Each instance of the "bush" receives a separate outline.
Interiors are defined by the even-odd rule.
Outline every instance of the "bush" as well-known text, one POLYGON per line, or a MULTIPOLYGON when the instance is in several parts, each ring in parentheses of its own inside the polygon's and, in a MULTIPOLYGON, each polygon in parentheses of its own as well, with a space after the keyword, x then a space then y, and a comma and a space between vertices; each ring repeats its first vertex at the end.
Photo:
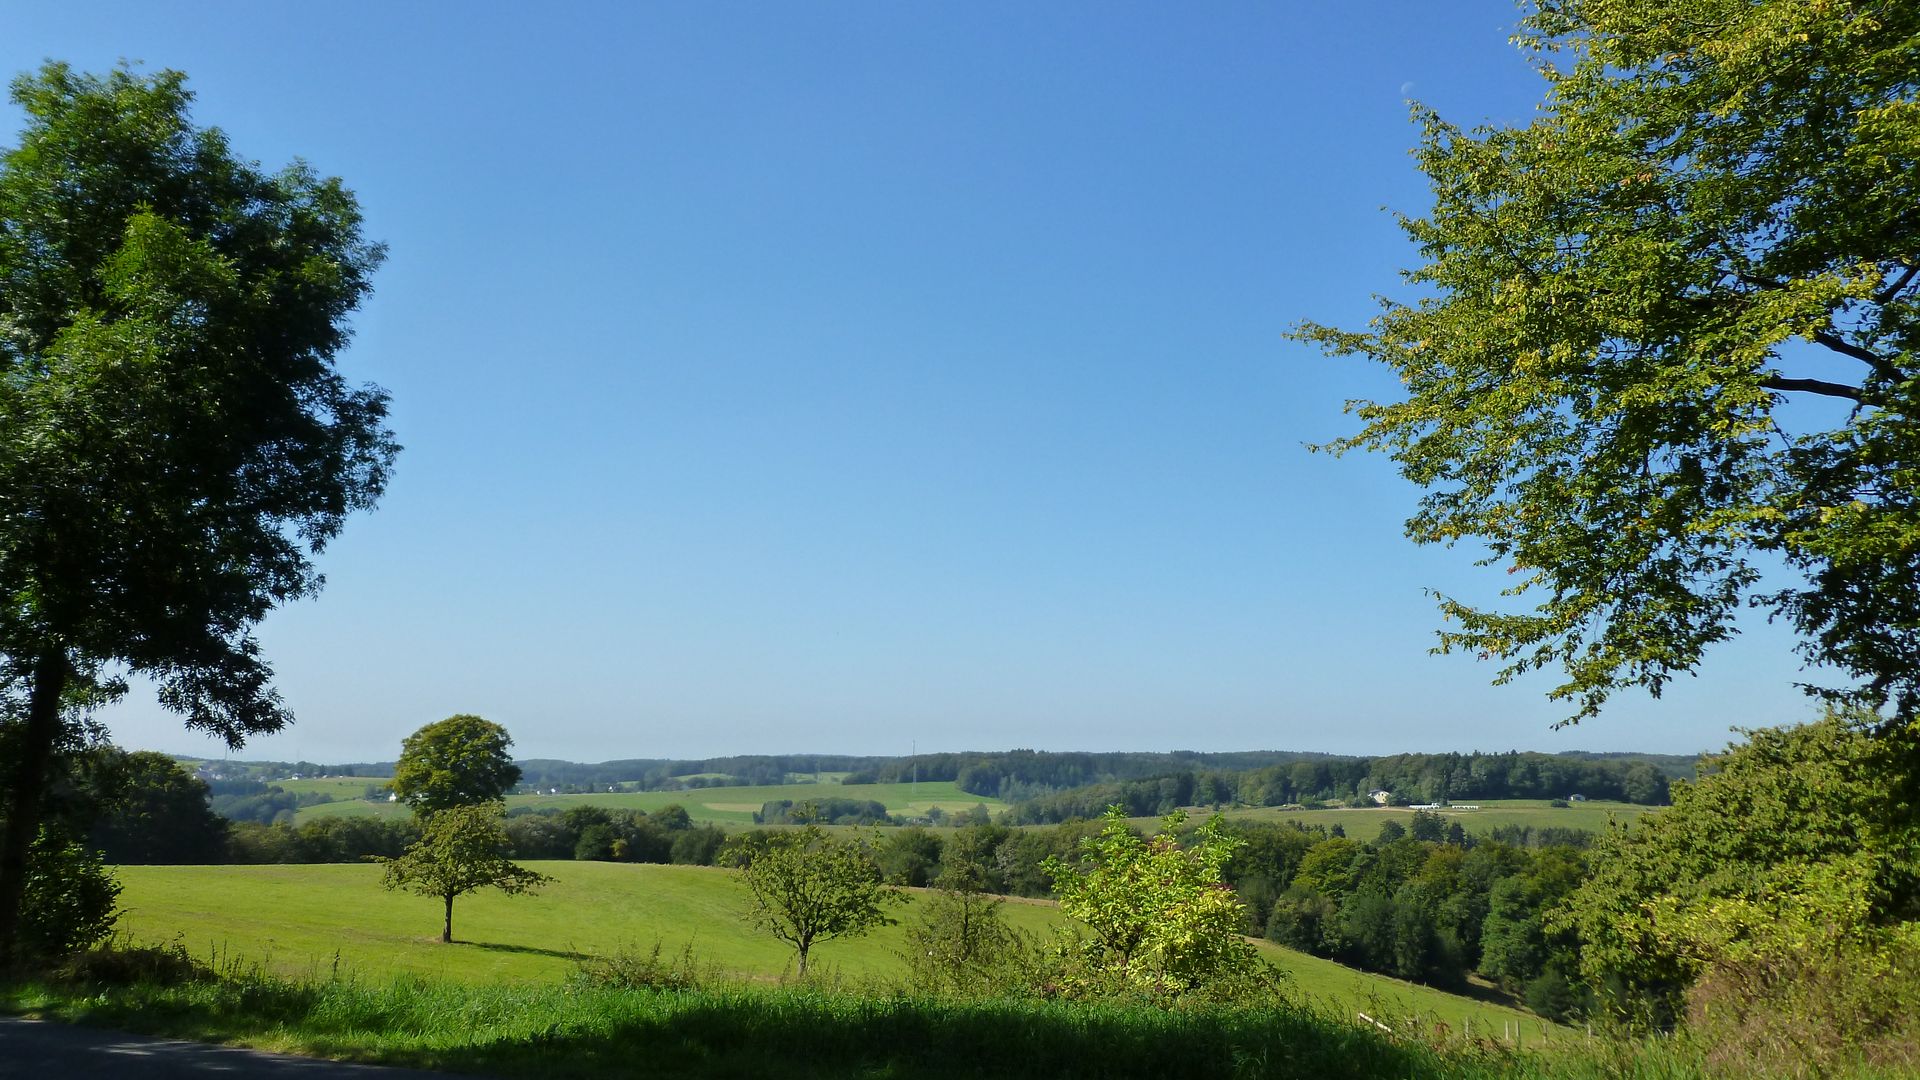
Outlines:
POLYGON ((964 994, 988 994, 1027 987, 1034 981, 1031 976, 1037 949, 1030 939, 1005 923, 999 911, 1005 899, 973 889, 945 888, 934 893, 925 900, 919 919, 906 930, 907 946, 903 953, 915 989, 964 994))
POLYGON ((176 942, 165 947, 137 946, 115 943, 74 953, 55 969, 56 977, 63 981, 92 986, 122 987, 140 985, 168 987, 216 980, 217 975, 211 968, 189 956, 183 946, 176 942))
POLYGON ((1182 848, 1175 839, 1185 815, 1177 811, 1163 820, 1160 834, 1144 839, 1130 830, 1121 807, 1110 808, 1097 835, 1083 841, 1080 866, 1055 857, 1046 863, 1062 912, 1087 928, 1085 937, 1064 932, 1056 941, 1055 955, 1062 960, 1060 985, 1065 991, 1103 994, 1117 987, 1168 997, 1223 988, 1232 996, 1277 974, 1242 934, 1248 920, 1242 902, 1222 878, 1225 865, 1245 842, 1224 833, 1218 816, 1193 834, 1189 848, 1182 848))
POLYGON ((610 955, 589 957, 578 962, 574 979, 577 984, 594 988, 629 990, 689 990, 718 983, 718 971, 710 965, 703 968, 696 960, 691 942, 686 943, 677 956, 663 957, 663 946, 657 939, 647 953, 624 950, 610 955))
POLYGON ((1883 940, 1878 946, 1768 953, 1717 961, 1704 971, 1686 995, 1686 1027, 1693 1038, 1707 1049, 1708 1061, 1730 1075, 1841 1076, 1861 1067, 1889 1075, 1920 1075, 1920 931, 1910 930, 1895 941, 1883 940))
POLYGON ((121 890, 96 853, 44 829, 29 851, 20 934, 23 955, 53 960, 86 949, 107 937, 117 917, 116 899, 121 890))

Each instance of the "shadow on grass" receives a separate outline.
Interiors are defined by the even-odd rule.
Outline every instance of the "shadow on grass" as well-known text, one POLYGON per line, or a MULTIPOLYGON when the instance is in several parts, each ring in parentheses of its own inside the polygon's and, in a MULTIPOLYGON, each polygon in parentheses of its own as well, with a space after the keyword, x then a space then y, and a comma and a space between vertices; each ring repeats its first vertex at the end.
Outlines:
POLYGON ((737 988, 672 992, 565 989, 557 987, 471 987, 400 979, 389 985, 252 982, 179 987, 71 988, 43 1015, 178 1037, 244 1042, 270 1032, 294 1047, 350 1060, 517 1077, 598 1077, 644 1064, 649 1073, 688 1080, 874 1078, 893 1080, 960 1080, 964 1078, 1260 1078, 1489 1077, 1505 1074, 1499 1063, 1391 1041, 1338 1019, 1286 1007, 1161 1009, 1146 1005, 1010 999, 961 1000, 737 988))
POLYGON ((589 954, 573 951, 558 950, 490 942, 468 941, 457 938, 450 944, 487 951, 514 954, 536 955, 575 962, 588 959, 589 954))

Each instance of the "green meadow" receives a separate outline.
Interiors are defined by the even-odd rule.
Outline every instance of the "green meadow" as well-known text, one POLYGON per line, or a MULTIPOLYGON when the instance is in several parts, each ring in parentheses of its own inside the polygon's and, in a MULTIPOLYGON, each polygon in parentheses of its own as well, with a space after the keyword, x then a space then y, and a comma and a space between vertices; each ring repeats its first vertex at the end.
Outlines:
MULTIPOLYGON (((1448 823, 1459 822, 1469 834, 1483 835, 1502 825, 1567 828, 1603 832, 1612 821, 1625 824, 1657 808, 1621 802, 1592 800, 1563 807, 1551 807, 1548 800, 1511 799, 1478 801, 1479 810, 1435 810, 1448 823)), ((1385 820, 1409 825, 1415 812, 1408 808, 1373 807, 1348 809, 1284 810, 1277 808, 1251 808, 1225 811, 1228 819, 1294 823, 1330 828, 1337 824, 1343 827, 1347 836, 1371 840, 1385 820)))
MULTIPOLYGON (((788 971, 791 950, 746 925, 747 895, 736 871, 701 867, 558 861, 527 863, 556 881, 535 895, 509 898, 489 891, 456 901, 453 945, 438 942, 440 907, 438 900, 382 890, 378 866, 355 864, 184 867, 128 866, 115 871, 124 885, 120 935, 137 944, 178 944, 201 959, 257 963, 282 974, 381 978, 404 974, 474 985, 551 983, 567 978, 583 957, 659 946, 673 956, 689 945, 700 964, 732 976, 771 982, 788 971)), ((1262 942, 1263 955, 1289 973, 1302 998, 1341 1011, 1391 1016, 1422 1015, 1443 1021, 1456 1030, 1501 1031, 1522 1024, 1529 1038, 1566 1033, 1540 1018, 1502 1005, 1364 973, 1262 942)), ((919 896, 908 889, 906 902, 892 911, 897 923, 862 938, 816 945, 815 966, 854 980, 889 980, 905 974, 900 954, 919 896)), ((1048 932, 1063 918, 1050 902, 1010 900, 1003 909, 1011 925, 1036 933, 1048 932)))
POLYGON ((383 789, 391 782, 389 777, 324 777, 318 778, 286 779, 271 781, 271 785, 293 794, 327 794, 336 799, 362 799, 368 786, 383 789))
MULTIPOLYGON (((716 824, 752 824, 754 814, 764 803, 783 799, 836 798, 878 801, 892 813, 922 814, 936 807, 947 813, 967 810, 979 804, 998 811, 1007 805, 1000 800, 972 795, 959 789, 953 782, 922 782, 918 783, 844 785, 836 783, 818 783, 706 788, 681 791, 628 792, 550 795, 511 795, 506 800, 509 811, 521 807, 565 809, 577 806, 594 806, 652 812, 674 804, 683 807, 694 821, 716 824)), ((297 823, 327 816, 402 816, 410 811, 402 804, 365 801, 359 797, 369 778, 354 778, 358 785, 345 801, 302 807, 296 814, 297 823)), ((305 781, 285 781, 282 787, 305 781)))

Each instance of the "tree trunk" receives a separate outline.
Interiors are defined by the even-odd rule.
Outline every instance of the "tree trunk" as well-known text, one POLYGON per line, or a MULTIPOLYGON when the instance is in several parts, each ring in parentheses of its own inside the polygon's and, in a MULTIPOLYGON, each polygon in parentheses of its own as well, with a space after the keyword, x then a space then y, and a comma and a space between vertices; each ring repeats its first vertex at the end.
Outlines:
POLYGON ((29 850, 38 834, 44 793, 47 787, 53 752, 59 734, 60 704, 68 673, 65 655, 52 649, 34 667, 26 720, 9 784, 4 835, 0 835, 0 969, 11 965, 18 957, 19 934, 29 850))
POLYGON ((450 894, 444 897, 445 905, 445 919, 442 938, 443 943, 452 943, 452 919, 454 896, 450 894))
POLYGON ((807 977, 808 954, 810 942, 802 942, 797 945, 798 963, 798 977, 803 980, 807 977))

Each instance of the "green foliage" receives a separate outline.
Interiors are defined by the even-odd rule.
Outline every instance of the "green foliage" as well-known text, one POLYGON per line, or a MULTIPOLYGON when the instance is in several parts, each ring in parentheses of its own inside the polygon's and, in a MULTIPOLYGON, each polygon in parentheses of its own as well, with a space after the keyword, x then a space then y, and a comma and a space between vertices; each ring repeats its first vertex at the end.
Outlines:
POLYGON ((1028 939, 1006 923, 1001 914, 1005 899, 973 888, 938 888, 920 905, 918 918, 905 929, 906 944, 901 953, 915 988, 963 994, 1003 991, 1028 983, 1034 950, 1028 939))
POLYGON ((983 891, 990 875, 984 861, 989 849, 978 833, 959 833, 949 847, 935 890, 920 906, 920 915, 906 931, 906 947, 901 951, 916 987, 965 994, 1002 990, 1030 981, 1034 950, 1028 938, 1007 924, 1002 915, 1005 898, 983 891))
POLYGON ((1717 965, 1755 965, 1756 971, 1798 956, 1878 953, 1906 939, 1920 915, 1920 819, 1904 763, 1913 760, 1912 732, 1874 739, 1860 722, 1837 716, 1798 728, 1757 730, 1714 762, 1715 768, 1693 783, 1676 785, 1673 808, 1604 838, 1591 857, 1591 873, 1572 895, 1560 924, 1579 933, 1582 970, 1607 993, 1609 1006, 1629 1019, 1664 1025, 1681 1013, 1683 993, 1701 973, 1717 965))
POLYGON ((872 825, 888 822, 888 808, 880 801, 833 797, 818 797, 798 800, 785 799, 766 802, 754 816, 755 823, 764 824, 803 824, 872 825))
POLYGON ((1911 1076, 1920 1071, 1920 937, 1909 923, 1904 932, 1856 936, 1828 947, 1724 956, 1708 965, 1686 995, 1685 1034, 1709 1050, 1709 1061, 1725 1076, 1842 1076, 1859 1069, 1887 1076, 1911 1076))
POLYGON ((44 830, 30 850, 24 897, 24 915, 20 931, 21 956, 38 959, 57 959, 90 947, 110 934, 118 915, 116 902, 121 890, 96 853, 53 832, 44 830))
POLYGON ((508 841, 503 825, 503 814, 496 804, 448 806, 424 821, 420 839, 397 858, 385 860, 384 886, 390 890, 403 888, 422 895, 442 898, 446 908, 441 941, 451 943, 454 898, 482 888, 494 888, 511 895, 529 892, 552 880, 512 863, 501 854, 508 841))
POLYGON ((1392 302, 1360 333, 1306 324, 1296 334, 1337 354, 1368 356, 1393 368, 1406 388, 1404 400, 1353 404, 1364 426, 1331 448, 1384 450, 1425 493, 1406 529, 1420 543, 1472 541, 1515 577, 1506 594, 1533 606, 1491 610, 1443 595, 1440 647, 1502 662, 1497 682, 1550 666, 1565 673, 1551 697, 1572 702, 1572 720, 1592 716, 1619 687, 1661 688, 1734 632, 1733 616, 1749 603, 1771 610, 1800 632, 1804 656, 1841 677, 1826 693, 1909 720, 1920 711, 1920 226, 1920 112, 1912 75, 1920 66, 1920 5, 1773 0, 1540 0, 1519 36, 1547 83, 1544 105, 1528 125, 1465 131, 1422 108, 1418 159, 1435 195, 1428 215, 1403 222, 1422 258, 1406 278, 1424 299, 1392 302), (1801 577, 1797 583, 1762 582, 1759 566, 1778 558, 1801 577), (1815 398, 1851 408, 1812 409, 1815 398))
POLYGON ((391 785, 400 800, 424 815, 456 806, 501 801, 521 775, 508 753, 513 741, 503 727, 470 714, 458 714, 423 727, 405 739, 391 785))
POLYGON ((387 395, 376 387, 347 385, 333 364, 383 251, 361 237, 361 215, 350 191, 299 163, 271 175, 234 153, 219 130, 194 126, 181 73, 84 75, 52 62, 13 81, 11 98, 26 117, 17 145, 0 155, 0 597, 0 715, 21 727, 0 783, 8 795, 7 830, 0 842, 0 957, 14 946, 28 849, 36 835, 56 747, 88 708, 125 692, 118 671, 152 678, 161 705, 232 746, 289 722, 251 628, 275 605, 315 593, 323 583, 311 557, 338 533, 349 513, 371 507, 384 488, 397 447, 385 425, 387 395))
POLYGON ((332 362, 348 338, 345 319, 366 295, 383 251, 361 239, 361 216, 350 192, 299 164, 269 176, 233 154, 221 132, 192 126, 184 75, 166 70, 145 78, 125 69, 94 77, 52 63, 12 84, 28 124, 0 169, 0 484, 0 592, 20 600, 0 628, 0 647, 14 664, 32 664, 50 647, 77 669, 115 660, 159 679, 163 704, 233 744, 287 721, 248 629, 274 604, 313 592, 321 583, 307 556, 337 533, 347 512, 371 506, 384 484, 395 447, 383 425, 386 397, 378 388, 346 386, 332 362))
POLYGON ((1239 898, 1224 881, 1224 869, 1242 842, 1226 834, 1218 815, 1194 833, 1189 846, 1182 848, 1174 838, 1186 815, 1178 811, 1165 818, 1161 833, 1145 840, 1129 828, 1122 808, 1115 806, 1106 816, 1100 833, 1082 842, 1082 866, 1055 857, 1045 865, 1063 913, 1085 926, 1090 936, 1062 943, 1088 966, 1090 989, 1105 981, 1155 994, 1181 994, 1209 987, 1258 981, 1267 968, 1243 933, 1249 920, 1239 898))
POLYGON ((209 809, 207 785, 166 755, 148 751, 131 752, 109 748, 101 753, 101 806, 88 840, 112 863, 209 863, 223 860, 228 833, 228 824, 209 809))
POLYGON ((940 871, 943 853, 943 844, 939 836, 925 828, 910 826, 889 832, 876 842, 874 856, 884 878, 889 884, 917 887, 927 886, 940 871))
MULTIPOLYGON (((1563 925, 1548 926, 1548 916, 1587 878, 1588 862, 1577 850, 1548 848, 1534 854, 1520 870, 1493 882, 1482 928, 1479 973, 1499 983, 1506 990, 1561 1005, 1582 995, 1578 977, 1578 939, 1563 925), (1550 975, 1548 983, 1535 985, 1550 975)), ((1566 1012, 1542 1012, 1557 1019, 1565 1018, 1566 1012)))
POLYGON ((830 836, 812 824, 800 830, 768 834, 743 867, 744 880, 754 899, 750 917, 757 926, 796 949, 798 976, 806 978, 810 951, 817 942, 862 934, 889 921, 884 907, 899 902, 900 896, 882 883, 880 872, 864 845, 830 836))

